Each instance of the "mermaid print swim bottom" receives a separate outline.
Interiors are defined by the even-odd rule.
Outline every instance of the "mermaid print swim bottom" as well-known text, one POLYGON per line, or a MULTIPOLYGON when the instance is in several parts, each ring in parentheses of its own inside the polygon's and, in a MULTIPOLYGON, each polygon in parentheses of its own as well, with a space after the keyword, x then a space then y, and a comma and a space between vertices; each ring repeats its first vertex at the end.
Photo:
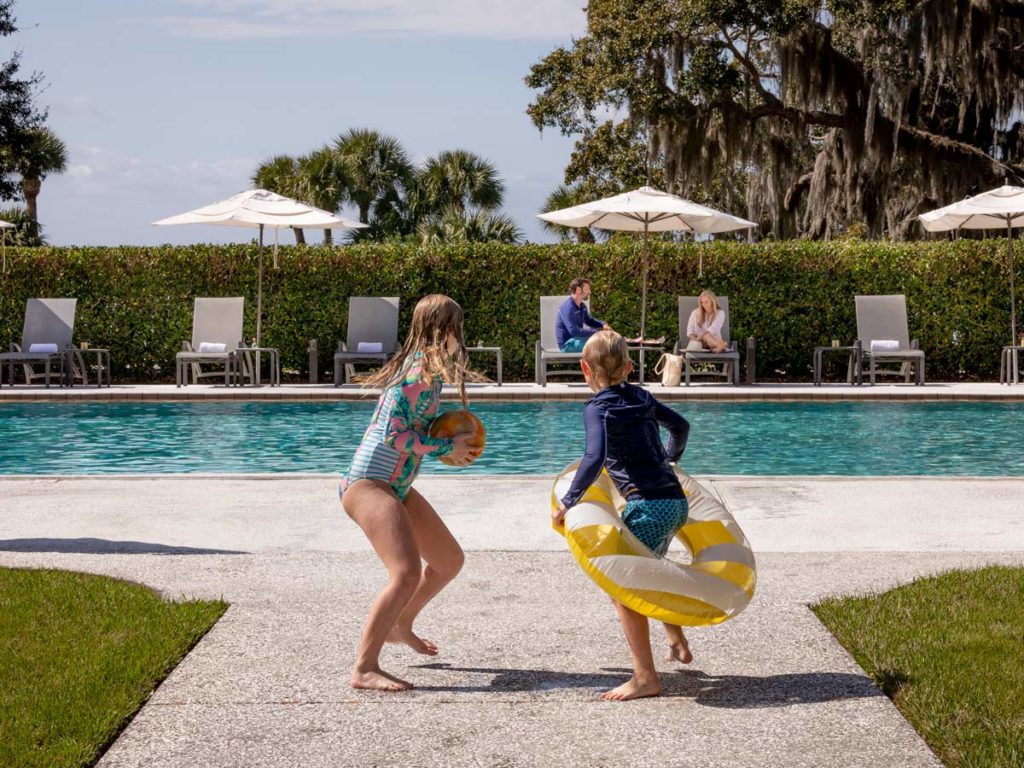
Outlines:
POLYGON ((686 522, 688 515, 688 503, 685 498, 671 499, 640 499, 627 501, 625 510, 622 514, 622 520, 630 531, 646 546, 660 557, 665 555, 672 539, 676 533, 686 522))

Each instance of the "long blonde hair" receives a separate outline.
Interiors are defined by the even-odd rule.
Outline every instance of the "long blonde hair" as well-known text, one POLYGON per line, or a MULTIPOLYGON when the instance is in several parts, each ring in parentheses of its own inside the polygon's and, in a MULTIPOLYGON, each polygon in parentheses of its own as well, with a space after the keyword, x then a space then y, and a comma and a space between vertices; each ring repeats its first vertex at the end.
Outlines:
POLYGON ((582 351, 582 358, 589 366, 598 384, 602 388, 618 384, 626 379, 628 367, 630 360, 627 343, 619 333, 609 330, 604 330, 596 333, 589 338, 582 351))
POLYGON ((720 308, 716 295, 711 290, 705 289, 700 294, 698 298, 698 322, 702 325, 711 320, 713 320, 720 308), (706 316, 704 310, 702 302, 704 297, 710 298, 712 305, 712 311, 710 317, 706 316))
POLYGON ((369 387, 385 388, 398 382, 404 374, 408 361, 417 353, 422 353, 423 371, 428 380, 439 375, 446 382, 458 386, 461 400, 464 406, 468 403, 465 388, 465 380, 479 381, 485 378, 469 369, 469 358, 463 339, 463 310, 459 304, 447 296, 440 294, 431 294, 420 299, 414 309, 408 336, 399 352, 378 371, 356 379, 369 387), (448 350, 448 338, 453 334, 459 345, 455 350, 448 350))

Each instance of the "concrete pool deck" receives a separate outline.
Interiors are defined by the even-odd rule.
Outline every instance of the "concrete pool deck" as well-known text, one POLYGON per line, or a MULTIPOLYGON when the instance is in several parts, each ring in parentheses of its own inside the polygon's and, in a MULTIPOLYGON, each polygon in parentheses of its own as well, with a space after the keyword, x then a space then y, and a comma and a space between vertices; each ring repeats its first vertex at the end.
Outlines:
MULTIPOLYGON (((827 383, 817 387, 807 383, 772 383, 732 386, 715 383, 695 383, 690 386, 664 387, 658 382, 644 385, 660 399, 671 401, 702 400, 729 401, 831 401, 868 400, 895 401, 955 401, 966 400, 1024 402, 1024 385, 1007 385, 988 382, 929 383, 923 386, 900 383, 852 386, 841 383, 827 383)), ((15 385, 0 387, 0 404, 10 402, 170 401, 207 401, 260 400, 305 401, 372 400, 377 392, 354 385, 335 387, 331 384, 292 384, 276 387, 229 387, 207 384, 178 387, 172 384, 138 384, 107 387, 79 386, 71 388, 15 385)), ((469 398, 476 401, 562 401, 585 400, 592 395, 584 383, 551 383, 543 387, 533 383, 507 382, 501 386, 484 384, 467 386, 469 398)), ((446 400, 458 400, 458 394, 452 387, 445 387, 442 397, 446 400)))
POLYGON ((431 659, 389 646, 384 667, 417 683, 416 691, 399 695, 356 693, 346 686, 347 673, 367 605, 383 581, 383 570, 356 528, 339 510, 333 476, 0 477, 0 566, 65 568, 114 575, 148 584, 171 596, 225 597, 230 610, 162 685, 100 762, 102 768, 184 766, 871 766, 940 766, 938 759, 807 608, 825 596, 882 590, 924 574, 991 563, 1024 564, 1024 478, 819 478, 717 477, 701 479, 733 512, 758 552, 759 590, 747 611, 721 626, 689 631, 696 659, 689 667, 660 663, 666 696, 621 704, 600 702, 596 694, 628 677, 629 655, 609 602, 575 565, 546 520, 550 477, 421 477, 417 485, 435 504, 469 554, 464 571, 422 617, 420 631, 441 644, 442 656, 431 659))

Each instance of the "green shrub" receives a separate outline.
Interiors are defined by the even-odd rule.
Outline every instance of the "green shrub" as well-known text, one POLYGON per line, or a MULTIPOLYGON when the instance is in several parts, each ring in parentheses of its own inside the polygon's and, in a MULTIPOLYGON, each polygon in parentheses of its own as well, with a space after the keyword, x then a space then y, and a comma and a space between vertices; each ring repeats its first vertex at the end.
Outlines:
MULTIPOLYGON (((995 379, 1000 347, 1008 341, 1009 289, 1003 239, 901 244, 865 241, 653 244, 648 295, 648 335, 677 339, 676 296, 697 294, 704 286, 731 298, 733 338, 757 337, 759 380, 809 380, 813 347, 836 337, 850 342, 856 334, 854 294, 903 293, 907 298, 911 334, 926 352, 929 380, 995 379), (697 278, 702 256, 704 275, 697 278)), ((565 293, 570 278, 582 274, 594 280, 594 313, 630 336, 639 332, 641 278, 639 241, 618 238, 606 244, 420 246, 406 243, 329 247, 283 247, 277 271, 266 254, 263 343, 280 348, 284 366, 307 376, 307 341, 319 339, 321 370, 330 371, 332 349, 345 334, 349 295, 400 295, 402 335, 416 299, 429 292, 445 292, 460 302, 466 311, 466 341, 502 346, 508 379, 532 380, 540 295, 565 293)), ((8 249, 8 274, 0 276, 0 343, 19 341, 25 301, 29 297, 78 296, 75 339, 111 348, 114 379, 137 381, 170 380, 175 352, 190 335, 193 297, 245 295, 247 340, 254 336, 257 272, 256 246, 198 246, 8 249)))

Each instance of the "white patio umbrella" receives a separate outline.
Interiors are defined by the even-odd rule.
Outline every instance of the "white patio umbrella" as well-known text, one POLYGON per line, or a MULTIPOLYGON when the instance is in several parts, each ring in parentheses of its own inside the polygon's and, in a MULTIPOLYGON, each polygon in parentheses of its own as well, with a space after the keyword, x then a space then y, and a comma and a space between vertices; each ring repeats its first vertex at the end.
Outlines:
POLYGON ((955 203, 918 216, 925 231, 936 232, 966 229, 999 229, 1006 228, 1007 238, 1011 306, 1011 344, 1017 344, 1015 289, 1015 273, 1012 246, 1012 229, 1024 226, 1024 188, 1010 185, 1000 187, 962 200, 955 203))
MULTIPOLYGON (((2 258, 3 264, 2 271, 6 274, 6 234, 5 231, 2 235, 2 250, 3 254, 2 258)), ((0 229, 13 228, 15 227, 15 225, 6 221, 0 220, 0 229)))
POLYGON ((326 211, 266 190, 254 189, 185 213, 155 221, 153 225, 204 224, 259 228, 259 260, 256 339, 256 347, 261 345, 263 263, 263 234, 265 228, 273 229, 275 233, 275 265, 277 249, 276 237, 279 229, 309 228, 314 229, 363 228, 369 225, 340 217, 326 211))
POLYGON ((649 252, 648 232, 682 231, 705 234, 719 233, 757 227, 755 223, 646 186, 636 190, 567 208, 537 215, 544 220, 571 228, 594 227, 607 230, 643 232, 641 338, 646 339, 646 301, 649 252))

